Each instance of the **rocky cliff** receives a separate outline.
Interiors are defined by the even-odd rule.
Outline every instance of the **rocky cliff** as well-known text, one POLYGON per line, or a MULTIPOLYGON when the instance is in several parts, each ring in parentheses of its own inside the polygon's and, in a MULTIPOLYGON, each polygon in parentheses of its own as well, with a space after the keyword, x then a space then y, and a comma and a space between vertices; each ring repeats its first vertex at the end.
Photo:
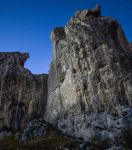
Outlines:
POLYGON ((89 147, 95 147, 92 149, 107 149, 113 147, 111 150, 127 150, 132 149, 132 69, 132 44, 128 42, 122 29, 117 20, 111 17, 107 17, 101 16, 101 11, 99 6, 96 6, 96 8, 92 10, 87 10, 79 11, 71 19, 65 27, 55 28, 51 35, 53 43, 53 57, 49 72, 49 76, 45 74, 39 75, 34 75, 24 67, 25 60, 29 57, 28 53, 21 53, 17 52, 11 53, 0 53, 0 132, 0 136, 4 134, 1 131, 23 129, 26 125, 27 128, 22 135, 25 139, 40 135, 47 133, 48 126, 43 123, 40 118, 44 119, 52 125, 66 134, 81 139, 86 142, 89 147))
POLYGON ((73 16, 66 26, 54 29, 51 35, 53 43, 53 59, 50 67, 48 85, 48 98, 45 119, 56 127, 57 127, 66 134, 81 138, 85 141, 97 145, 104 145, 104 149, 112 145, 117 145, 122 144, 126 146, 130 145, 132 138, 132 66, 132 52, 122 29, 117 20, 111 17, 107 17, 101 16, 100 6, 97 6, 94 10, 88 10, 78 11, 74 17, 73 16))
POLYGON ((26 60, 29 56, 28 53, 23 53, 23 54, 18 52, 10 53, 2 53, 1 51, 0 56, 0 131, 8 129, 14 130, 21 129, 27 125, 28 121, 33 118, 42 118, 44 117, 46 102, 47 104, 47 83, 48 75, 44 74, 40 75, 33 75, 30 71, 23 67, 26 60))

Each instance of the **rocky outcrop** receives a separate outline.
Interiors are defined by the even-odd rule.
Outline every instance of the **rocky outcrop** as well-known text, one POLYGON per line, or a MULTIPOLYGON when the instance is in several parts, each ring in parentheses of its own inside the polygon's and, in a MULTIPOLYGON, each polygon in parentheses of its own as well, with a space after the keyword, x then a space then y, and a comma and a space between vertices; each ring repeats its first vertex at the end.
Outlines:
POLYGON ((73 16, 66 26, 54 29, 51 35, 53 43, 53 59, 50 67, 48 85, 48 98, 45 119, 65 133, 82 139, 87 142, 94 145, 104 147, 101 149, 105 149, 113 145, 117 146, 121 145, 125 147, 131 147, 132 134, 132 52, 123 31, 120 26, 117 20, 111 17, 107 17, 101 16, 100 7, 97 6, 95 10, 90 10, 78 11, 74 17, 73 16))
POLYGON ((36 137, 39 137, 43 135, 47 134, 49 127, 49 125, 43 120, 33 119, 33 120, 29 122, 27 127, 22 134, 19 134, 18 139, 20 142, 25 142, 26 144, 27 140, 28 140, 32 139, 36 137))
POLYGON ((42 118, 44 117, 45 109, 47 101, 47 83, 48 75, 44 74, 40 75, 33 75, 30 71, 23 67, 26 60, 29 56, 28 53, 23 53, 23 54, 18 52, 6 53, 2 53, 1 51, 0 56, 0 131, 9 129, 12 130, 16 130, 24 128, 27 124, 32 118, 42 118))

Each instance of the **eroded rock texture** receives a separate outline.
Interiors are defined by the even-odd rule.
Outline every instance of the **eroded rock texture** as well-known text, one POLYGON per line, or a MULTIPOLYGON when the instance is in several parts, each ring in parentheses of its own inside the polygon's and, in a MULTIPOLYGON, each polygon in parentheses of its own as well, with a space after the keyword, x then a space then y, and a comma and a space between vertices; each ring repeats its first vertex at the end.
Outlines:
POLYGON ((101 16, 100 8, 98 7, 93 10, 78 11, 74 17, 69 21, 65 28, 56 28, 51 35, 53 43, 53 60, 49 71, 48 92, 48 99, 46 113, 45 117, 47 121, 56 126, 65 133, 77 137, 81 138, 90 143, 97 145, 104 146, 105 149, 113 145, 117 145, 121 144, 129 147, 132 140, 132 74, 132 52, 125 36, 117 20, 110 17, 105 17, 101 16))
POLYGON ((26 60, 29 56, 28 53, 23 53, 15 52, 13 53, 0 53, 0 130, 9 129, 14 130, 21 129, 27 125, 28 121, 33 118, 43 118, 44 116, 45 108, 47 101, 47 80, 48 76, 46 74, 38 75, 33 75, 30 71, 23 67, 26 60))

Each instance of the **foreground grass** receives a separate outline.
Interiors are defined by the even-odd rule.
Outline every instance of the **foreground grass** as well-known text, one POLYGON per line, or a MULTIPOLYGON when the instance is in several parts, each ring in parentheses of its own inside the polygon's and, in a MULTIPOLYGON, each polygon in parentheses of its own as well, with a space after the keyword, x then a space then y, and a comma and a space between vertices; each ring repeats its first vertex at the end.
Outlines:
POLYGON ((64 148, 62 147, 73 148, 76 150, 79 150, 79 143, 78 143, 73 139, 69 137, 66 137, 60 133, 56 131, 52 130, 50 130, 46 135, 35 138, 30 140, 25 144, 21 144, 17 141, 15 137, 12 136, 0 141, 0 150, 20 150, 18 149, 23 150, 60 150, 64 148))

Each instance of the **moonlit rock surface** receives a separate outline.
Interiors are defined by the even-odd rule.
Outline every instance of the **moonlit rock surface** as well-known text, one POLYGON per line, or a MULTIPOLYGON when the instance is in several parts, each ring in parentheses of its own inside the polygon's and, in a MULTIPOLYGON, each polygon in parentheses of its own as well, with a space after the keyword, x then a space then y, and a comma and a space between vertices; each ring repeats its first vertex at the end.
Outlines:
POLYGON ((53 42, 53 59, 50 67, 48 85, 48 98, 45 119, 66 134, 81 138, 85 141, 97 145, 106 144, 105 148, 109 147, 109 145, 124 144, 122 146, 129 145, 132 138, 132 66, 132 52, 123 31, 120 26, 117 20, 111 17, 102 17, 99 10, 95 13, 95 11, 84 10, 76 13, 64 28, 57 28, 50 34, 53 42))

